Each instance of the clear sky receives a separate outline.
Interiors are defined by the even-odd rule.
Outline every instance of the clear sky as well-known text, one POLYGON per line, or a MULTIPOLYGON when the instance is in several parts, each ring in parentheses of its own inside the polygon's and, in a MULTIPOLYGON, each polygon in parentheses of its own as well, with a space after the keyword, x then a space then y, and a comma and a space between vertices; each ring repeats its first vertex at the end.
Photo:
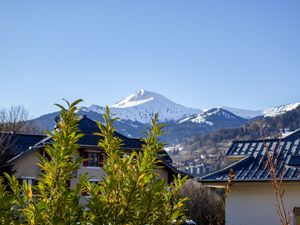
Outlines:
POLYGON ((242 108, 257 109, 293 102, 300 100, 300 0, 281 1, 269 0, 234 1, 230 0, 153 0, 149 1, 133 0, 106 1, 96 0, 78 1, 80 0, 20 1, 0 1, 0 108, 18 104, 24 105, 34 117, 57 109, 52 105, 63 98, 72 99, 81 98, 85 100, 84 105, 96 104, 101 105, 110 105, 140 88, 160 93, 176 102, 190 107, 203 108, 223 105, 242 108))

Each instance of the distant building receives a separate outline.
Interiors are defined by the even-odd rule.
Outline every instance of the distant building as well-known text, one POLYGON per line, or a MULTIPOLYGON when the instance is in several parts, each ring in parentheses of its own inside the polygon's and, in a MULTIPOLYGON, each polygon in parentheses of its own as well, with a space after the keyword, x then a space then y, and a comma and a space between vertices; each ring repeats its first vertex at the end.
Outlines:
MULTIPOLYGON (((199 180, 202 184, 213 187, 224 188, 228 179, 229 172, 233 169, 235 176, 233 180, 232 190, 229 194, 226 200, 226 224, 231 225, 277 225, 281 224, 277 215, 275 204, 275 195, 270 181, 271 179, 267 163, 267 158, 263 140, 252 140, 248 141, 234 141, 226 154, 227 159, 232 161, 233 164, 223 169, 210 174, 203 177, 199 180)), ((277 174, 279 177, 282 173, 285 190, 284 198, 287 211, 293 214, 291 225, 300 225, 300 129, 280 139, 276 138, 272 139, 266 139, 265 142, 268 151, 273 152, 277 158, 277 174)))
POLYGON ((200 165, 190 165, 183 168, 181 168, 181 172, 182 171, 185 173, 192 175, 194 177, 200 177, 211 172, 211 166, 203 164, 198 164, 200 165))

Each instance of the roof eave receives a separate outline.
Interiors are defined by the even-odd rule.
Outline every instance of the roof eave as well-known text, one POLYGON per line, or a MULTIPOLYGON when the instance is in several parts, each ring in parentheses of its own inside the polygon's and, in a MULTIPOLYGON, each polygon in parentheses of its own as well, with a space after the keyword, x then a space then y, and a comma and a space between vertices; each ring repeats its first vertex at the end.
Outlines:
MULTIPOLYGON (((202 184, 206 186, 215 187, 225 187, 227 183, 227 180, 219 180, 209 179, 205 180, 198 179, 197 181, 202 184)), ((238 184, 255 183, 269 183, 273 180, 269 179, 250 179, 246 180, 233 180, 232 182, 233 186, 236 182, 238 184)), ((283 182, 290 182, 294 183, 295 182, 299 182, 300 184, 300 178, 298 179, 283 179, 283 182)))
MULTIPOLYGON (((223 172, 228 171, 233 168, 237 165, 246 161, 252 158, 252 156, 247 156, 241 160, 238 161, 222 169, 200 177, 200 179, 206 180, 210 180, 211 179, 206 179, 204 178, 209 177, 223 172)), ((214 179, 213 179, 211 180, 216 180, 214 179)))

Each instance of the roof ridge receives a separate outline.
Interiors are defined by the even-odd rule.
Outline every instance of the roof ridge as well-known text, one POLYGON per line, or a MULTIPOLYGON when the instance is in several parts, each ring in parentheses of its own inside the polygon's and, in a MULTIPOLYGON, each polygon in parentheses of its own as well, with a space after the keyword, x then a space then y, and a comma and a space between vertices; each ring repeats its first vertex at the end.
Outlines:
MULTIPOLYGON (((81 116, 80 120, 85 119, 87 119, 92 122, 96 124, 97 128, 98 126, 97 122, 98 122, 104 125, 104 124, 99 121, 100 120, 95 120, 90 118, 86 115, 81 115, 81 116)), ((122 134, 117 131, 114 131, 115 134, 116 132, 116 134, 121 136, 127 139, 128 139, 132 140, 137 141, 133 139, 139 139, 137 138, 133 138, 127 137, 127 136, 122 134)), ((96 132, 91 133, 94 135, 96 132)))
POLYGON ((282 137, 272 138, 261 138, 257 139, 241 140, 233 140, 232 143, 239 143, 252 142, 256 142, 273 141, 277 141, 284 140, 290 137, 299 132, 300 132, 300 128, 297 129, 291 132, 287 135, 282 137))
POLYGON ((290 132, 289 134, 283 137, 284 139, 289 137, 299 132, 300 130, 300 128, 299 128, 295 130, 290 132))
POLYGON ((7 134, 18 135, 22 135, 26 136, 24 135, 29 136, 48 136, 45 134, 41 134, 27 133, 22 133, 8 132, 0 132, 0 134, 7 134))

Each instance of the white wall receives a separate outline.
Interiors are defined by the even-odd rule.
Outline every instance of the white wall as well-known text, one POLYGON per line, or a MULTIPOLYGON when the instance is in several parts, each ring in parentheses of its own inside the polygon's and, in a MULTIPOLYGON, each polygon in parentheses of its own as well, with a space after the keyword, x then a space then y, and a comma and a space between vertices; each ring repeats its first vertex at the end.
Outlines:
MULTIPOLYGON (((17 178, 26 177, 38 177, 41 172, 40 167, 36 164, 40 162, 37 154, 36 151, 32 151, 25 154, 19 158, 14 161, 14 167, 16 174, 15 174, 17 178)), ((87 173, 89 178, 91 178, 95 180, 102 180, 105 175, 103 169, 104 168, 96 167, 84 167, 81 165, 79 169, 74 174, 75 178, 73 178, 70 182, 71 187, 74 187, 79 181, 79 179, 80 175, 85 174, 87 173)), ((159 174, 159 178, 163 179, 168 180, 168 173, 166 169, 160 168, 155 170, 155 172, 159 174)))
POLYGON ((26 177, 38 177, 40 172, 40 168, 37 165, 38 162, 39 164, 39 160, 38 156, 35 151, 31 151, 16 159, 13 163, 15 171, 15 174, 17 178, 26 177))
MULTIPOLYGON (((270 182, 266 183, 255 183, 233 184, 232 189, 226 201, 226 208, 225 212, 226 216, 226 224, 229 225, 280 225, 279 217, 278 217, 275 206, 275 195, 270 182)), ((287 209, 291 214, 294 207, 300 207, 300 184, 293 183, 289 183, 285 185, 286 192, 284 196, 287 209)), ((294 224, 292 219, 291 225, 294 224)))

